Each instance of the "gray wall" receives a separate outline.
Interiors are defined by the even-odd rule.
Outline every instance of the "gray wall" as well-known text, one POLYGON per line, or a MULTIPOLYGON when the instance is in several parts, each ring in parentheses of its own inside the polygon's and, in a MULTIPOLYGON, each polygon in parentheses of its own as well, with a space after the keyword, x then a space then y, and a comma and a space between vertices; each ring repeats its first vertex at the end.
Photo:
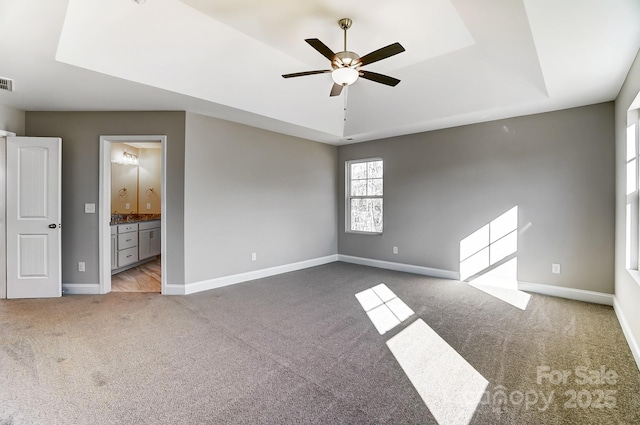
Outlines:
POLYGON ((591 106, 460 127, 340 147, 338 152, 339 164, 339 254, 390 261, 459 272, 459 241, 514 206, 519 206, 518 279, 522 281, 613 293, 614 203, 614 114, 612 102, 591 106), (379 236, 346 234, 344 230, 344 160, 378 157, 384 158, 384 234, 379 236), (560 263, 563 271, 558 275, 551 273, 551 263, 560 263), (392 246, 399 246, 399 255, 392 255, 392 246))
POLYGON ((12 132, 19 136, 25 135, 25 111, 14 108, 4 104, 0 104, 0 130, 4 130, 12 132))
POLYGON ((99 203, 99 160, 100 144, 99 139, 101 135, 167 135, 167 211, 162 212, 167 228, 167 284, 184 284, 184 154, 185 112, 26 112, 26 133, 30 136, 43 136, 62 137, 62 277, 63 283, 99 283, 99 277, 99 248, 98 214, 84 214, 84 203, 99 203), (77 272, 77 261, 86 261, 86 272, 77 272))
POLYGON ((187 112, 185 158, 185 260, 186 282, 191 283, 239 273, 337 254, 336 181, 337 147, 331 146, 187 112), (251 261, 251 252, 257 253, 257 261, 251 261))
POLYGON ((635 340, 635 344, 640 344, 640 315, 637 308, 640 304, 640 283, 635 281, 626 269, 625 264, 625 228, 626 190, 625 186, 626 178, 626 141, 627 111, 636 96, 640 91, 640 53, 636 58, 615 103, 616 164, 616 235, 615 288, 616 298, 621 311, 627 322, 635 340))

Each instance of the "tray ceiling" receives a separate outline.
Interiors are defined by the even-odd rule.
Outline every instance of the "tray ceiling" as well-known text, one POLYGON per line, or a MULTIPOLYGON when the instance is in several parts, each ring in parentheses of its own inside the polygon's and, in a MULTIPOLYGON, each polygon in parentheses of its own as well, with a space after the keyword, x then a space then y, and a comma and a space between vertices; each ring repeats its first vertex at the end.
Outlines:
POLYGON ((326 143, 343 144, 608 101, 616 97, 640 45, 640 3, 636 0, 408 0, 393 2, 378 0, 329 1, 187 0, 147 0, 143 5, 130 0, 4 0, 0 20, 0 55, 0 76, 14 79, 14 93, 0 93, 0 102, 28 110, 187 110, 326 143), (330 67, 327 60, 303 41, 307 38, 318 38, 335 51, 342 50, 342 32, 336 22, 344 16, 354 20, 348 35, 348 49, 363 54, 397 41, 406 48, 406 52, 370 65, 365 69, 399 78, 402 82, 394 88, 360 79, 339 97, 328 97, 332 83, 330 73, 284 80, 280 74, 330 67))

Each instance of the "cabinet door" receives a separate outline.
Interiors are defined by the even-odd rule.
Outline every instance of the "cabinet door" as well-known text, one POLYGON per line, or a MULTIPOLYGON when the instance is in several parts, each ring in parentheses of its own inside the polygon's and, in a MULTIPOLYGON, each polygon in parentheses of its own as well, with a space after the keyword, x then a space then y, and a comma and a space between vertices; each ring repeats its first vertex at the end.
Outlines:
POLYGON ((117 240, 117 236, 115 235, 111 235, 111 268, 112 270, 117 268, 118 266, 118 259, 117 240))
POLYGON ((161 253, 161 228, 157 228, 152 230, 150 237, 150 254, 153 256, 160 255, 161 253))
POLYGON ((138 234, 138 245, 139 259, 142 260, 151 256, 149 248, 150 234, 151 230, 141 230, 138 234))
POLYGON ((139 231, 139 238, 138 242, 139 252, 139 258, 140 260, 161 254, 161 233, 159 228, 155 229, 143 230, 139 231))

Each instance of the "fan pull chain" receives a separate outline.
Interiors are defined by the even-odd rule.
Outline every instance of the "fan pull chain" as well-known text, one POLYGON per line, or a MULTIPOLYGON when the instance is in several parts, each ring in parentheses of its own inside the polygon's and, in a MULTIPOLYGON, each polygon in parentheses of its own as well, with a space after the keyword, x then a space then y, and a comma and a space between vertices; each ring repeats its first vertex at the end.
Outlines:
POLYGON ((347 118, 347 102, 349 90, 349 89, 348 85, 344 90, 344 106, 343 108, 344 116, 343 120, 346 124, 347 118))

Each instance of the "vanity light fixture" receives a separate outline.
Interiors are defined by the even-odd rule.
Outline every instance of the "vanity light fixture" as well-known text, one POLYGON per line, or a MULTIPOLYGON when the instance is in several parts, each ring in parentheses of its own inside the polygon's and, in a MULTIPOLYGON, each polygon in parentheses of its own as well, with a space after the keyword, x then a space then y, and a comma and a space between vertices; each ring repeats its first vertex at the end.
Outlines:
POLYGON ((139 165, 139 161, 138 156, 125 150, 122 155, 121 159, 116 160, 112 160, 113 163, 124 165, 132 165, 136 166, 139 165))
POLYGON ((123 153, 123 160, 125 164, 130 165, 139 165, 139 163, 138 156, 132 153, 125 151, 123 153))

